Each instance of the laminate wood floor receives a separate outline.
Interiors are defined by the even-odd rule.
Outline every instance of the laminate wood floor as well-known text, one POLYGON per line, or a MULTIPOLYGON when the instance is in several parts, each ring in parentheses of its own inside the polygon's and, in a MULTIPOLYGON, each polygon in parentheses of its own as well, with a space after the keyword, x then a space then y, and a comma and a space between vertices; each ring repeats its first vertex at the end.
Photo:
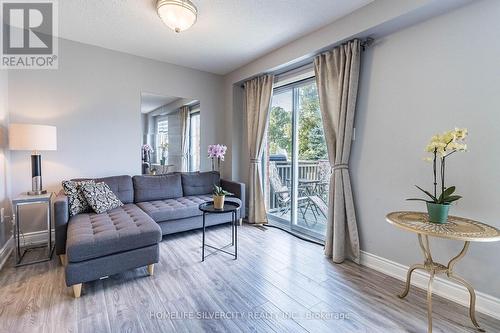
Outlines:
MULTIPOLYGON (((200 261, 201 231, 195 231, 166 236, 160 246, 161 262, 155 266, 155 276, 147 276, 145 267, 84 285, 81 299, 73 299, 71 288, 65 287, 64 270, 56 258, 50 262, 19 268, 5 267, 0 273, 0 332, 193 332, 427 332, 425 292, 413 286, 407 299, 401 300, 394 296, 404 288, 402 282, 365 267, 348 262, 337 265, 324 258, 322 247, 302 241, 276 229, 245 226, 239 228, 239 256, 237 261, 220 252, 207 257, 204 263, 200 261)), ((434 295, 434 332, 475 332, 465 308, 434 295)), ((207 234, 207 241, 215 246, 229 242, 230 230, 228 226, 211 227, 207 234)), ((478 313, 478 320, 487 332, 500 332, 500 321, 478 313)))

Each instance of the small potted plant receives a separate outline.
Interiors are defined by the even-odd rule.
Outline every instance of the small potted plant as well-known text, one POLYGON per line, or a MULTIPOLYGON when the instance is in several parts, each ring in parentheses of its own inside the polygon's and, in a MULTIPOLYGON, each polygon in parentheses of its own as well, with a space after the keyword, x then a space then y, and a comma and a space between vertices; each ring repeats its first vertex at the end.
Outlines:
POLYGON ((419 198, 406 199, 426 202, 430 222, 437 223, 446 223, 447 221, 450 204, 455 201, 459 200, 461 196, 455 194, 456 186, 445 187, 445 176, 446 158, 455 153, 461 151, 467 151, 467 146, 464 139, 467 137, 467 129, 460 129, 456 128, 440 135, 438 134, 432 137, 425 150, 433 155, 425 159, 433 163, 434 186, 433 193, 427 191, 416 185, 419 190, 426 194, 428 198, 425 199, 419 198), (440 165, 440 194, 438 197, 438 188, 437 163, 439 159, 440 165))
POLYGON ((214 208, 217 209, 223 209, 224 205, 225 197, 227 195, 233 195, 233 193, 231 193, 222 189, 222 187, 215 185, 214 186, 213 194, 214 208))

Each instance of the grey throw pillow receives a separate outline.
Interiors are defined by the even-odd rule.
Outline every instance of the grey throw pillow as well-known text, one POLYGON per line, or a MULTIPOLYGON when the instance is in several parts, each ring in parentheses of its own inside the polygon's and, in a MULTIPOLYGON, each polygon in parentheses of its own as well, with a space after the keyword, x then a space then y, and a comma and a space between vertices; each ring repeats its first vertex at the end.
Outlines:
POLYGON ((82 185, 88 183, 94 183, 94 180, 89 180, 85 181, 63 181, 62 186, 65 193, 68 198, 70 217, 82 213, 87 213, 92 211, 92 210, 85 197, 82 191, 82 185))
POLYGON ((99 214, 121 206, 123 206, 123 204, 112 191, 108 185, 103 182, 98 183, 90 183, 82 185, 82 190, 85 197, 87 201, 90 206, 95 212, 99 214))

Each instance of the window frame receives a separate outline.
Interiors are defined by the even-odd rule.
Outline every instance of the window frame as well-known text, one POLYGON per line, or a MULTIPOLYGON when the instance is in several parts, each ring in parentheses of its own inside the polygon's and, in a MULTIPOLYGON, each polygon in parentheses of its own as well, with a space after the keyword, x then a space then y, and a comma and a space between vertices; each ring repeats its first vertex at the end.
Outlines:
POLYGON ((155 128, 156 136, 156 148, 155 146, 156 152, 156 161, 157 163, 161 163, 161 155, 160 146, 161 142, 160 137, 161 135, 165 134, 166 141, 165 141, 168 145, 169 141, 169 122, 168 115, 163 116, 159 117, 158 118, 156 122, 156 130, 155 128), (161 131, 160 133, 160 123, 166 123, 166 131, 161 131))
POLYGON ((200 104, 196 104, 191 107, 189 115, 190 119, 190 123, 188 149, 188 169, 190 172, 199 171, 201 167, 201 113, 200 104), (199 160, 198 170, 195 170, 193 163, 193 141, 192 124, 192 120, 194 116, 199 116, 200 122, 199 120, 198 133, 199 141, 198 143, 200 151, 198 158, 199 160))

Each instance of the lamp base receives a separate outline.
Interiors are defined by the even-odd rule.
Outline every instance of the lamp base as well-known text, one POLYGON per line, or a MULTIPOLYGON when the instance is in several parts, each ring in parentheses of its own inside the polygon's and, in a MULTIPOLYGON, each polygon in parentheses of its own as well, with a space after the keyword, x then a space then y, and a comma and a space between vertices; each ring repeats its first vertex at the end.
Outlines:
POLYGON ((36 196, 37 195, 42 195, 47 193, 47 191, 42 189, 41 165, 41 155, 39 154, 34 153, 31 157, 32 175, 32 190, 27 192, 28 195, 36 196))
POLYGON ((37 191, 29 191, 28 190, 27 195, 33 196, 46 194, 47 192, 47 190, 41 190, 37 191))

